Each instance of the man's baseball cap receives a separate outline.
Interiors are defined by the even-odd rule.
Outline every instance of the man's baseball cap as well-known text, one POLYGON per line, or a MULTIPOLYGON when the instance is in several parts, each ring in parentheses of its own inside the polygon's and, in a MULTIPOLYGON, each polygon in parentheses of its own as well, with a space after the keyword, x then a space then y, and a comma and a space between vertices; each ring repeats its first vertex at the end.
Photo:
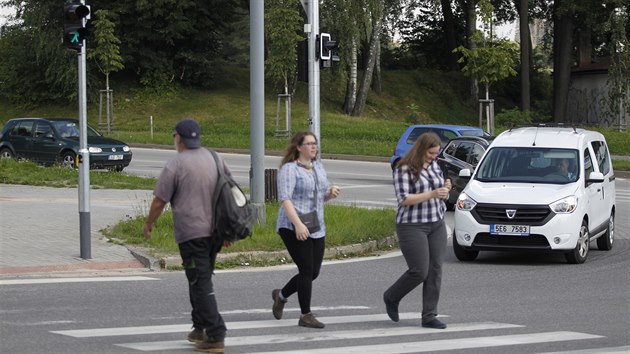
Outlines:
POLYGON ((184 119, 177 123, 175 130, 180 136, 186 148, 191 149, 199 148, 201 145, 200 140, 201 130, 199 124, 195 120, 189 119, 184 119))

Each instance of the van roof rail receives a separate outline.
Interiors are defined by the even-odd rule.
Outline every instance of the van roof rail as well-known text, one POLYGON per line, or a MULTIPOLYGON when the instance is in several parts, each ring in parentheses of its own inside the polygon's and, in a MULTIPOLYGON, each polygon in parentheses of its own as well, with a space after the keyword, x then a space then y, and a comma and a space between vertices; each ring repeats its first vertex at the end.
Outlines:
POLYGON ((574 133, 577 133, 577 127, 573 124, 558 123, 552 122, 547 123, 535 122, 528 122, 526 123, 519 123, 511 124, 509 127, 509 131, 510 131, 515 128, 520 127, 552 127, 569 128, 573 128, 574 133))

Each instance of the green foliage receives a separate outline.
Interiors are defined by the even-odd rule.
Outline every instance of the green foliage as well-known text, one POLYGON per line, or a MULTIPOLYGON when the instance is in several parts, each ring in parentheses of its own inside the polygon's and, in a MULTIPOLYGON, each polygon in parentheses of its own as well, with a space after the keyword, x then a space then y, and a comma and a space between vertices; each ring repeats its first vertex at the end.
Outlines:
POLYGON ((513 108, 505 111, 505 109, 495 116, 495 121, 497 125, 508 128, 512 126, 516 126, 520 124, 532 122, 531 115, 531 111, 522 111, 517 108, 513 108))
POLYGON ((613 64, 608 71, 608 82, 609 92, 608 101, 609 113, 614 119, 623 113, 630 118, 630 41, 625 31, 630 31, 630 6, 625 9, 619 5, 619 8, 612 12, 606 24, 612 34, 610 40, 612 51, 613 64))
POLYGON ((281 88, 277 93, 282 93, 286 94, 291 93, 293 87, 292 82, 295 76, 296 68, 296 44, 304 38, 297 33, 302 30, 303 20, 299 12, 300 3, 290 0, 269 0, 265 2, 266 11, 265 18, 265 29, 267 48, 267 54, 265 72, 266 76, 271 79, 274 84, 281 88))
POLYGON ((97 10, 94 14, 95 19, 93 23, 94 30, 92 35, 93 39, 90 43, 94 43, 94 49, 88 47, 87 58, 95 60, 101 72, 106 75, 123 69, 124 67, 119 47, 121 43, 120 39, 115 36, 115 24, 111 20, 111 15, 109 11, 105 10, 97 10))
POLYGON ((410 124, 420 124, 421 122, 421 116, 419 112, 419 108, 417 104, 413 103, 412 103, 406 107, 410 110, 410 112, 406 117, 406 122, 410 124))

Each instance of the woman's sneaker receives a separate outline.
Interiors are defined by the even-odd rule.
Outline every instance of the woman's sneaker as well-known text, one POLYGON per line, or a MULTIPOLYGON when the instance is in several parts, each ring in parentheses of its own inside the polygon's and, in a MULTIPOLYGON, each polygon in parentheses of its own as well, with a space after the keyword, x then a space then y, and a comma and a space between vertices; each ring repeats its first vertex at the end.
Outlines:
POLYGON ((313 313, 310 313, 302 315, 301 316, 298 323, 299 326, 310 328, 324 328, 325 326, 324 324, 317 320, 314 314, 313 313))
POLYGON ((274 317, 279 320, 282 318, 283 313, 283 309, 287 300, 282 300, 280 296, 280 289, 274 289, 272 292, 272 298, 274 302, 272 308, 272 312, 274 317))

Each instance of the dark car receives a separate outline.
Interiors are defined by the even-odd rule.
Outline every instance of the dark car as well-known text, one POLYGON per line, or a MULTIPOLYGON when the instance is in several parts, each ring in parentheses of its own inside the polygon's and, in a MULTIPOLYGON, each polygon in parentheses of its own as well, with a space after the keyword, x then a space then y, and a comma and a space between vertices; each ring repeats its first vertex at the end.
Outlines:
POLYGON ((459 195, 466 185, 469 179, 459 177, 459 171, 463 169, 468 169, 474 171, 481 158, 494 138, 493 136, 477 137, 469 136, 463 137, 464 136, 451 139, 438 156, 438 163, 446 178, 450 178, 452 182, 452 189, 449 195, 449 198, 446 203, 449 209, 452 209, 456 202, 459 195))
MULTIPOLYGON (((68 167, 75 167, 76 161, 80 146, 79 141, 80 130, 78 120, 62 118, 16 118, 8 121, 0 132, 0 157, 5 158, 19 157, 46 165, 60 163, 68 167)), ((132 158, 132 153, 128 145, 120 141, 105 137, 88 125, 87 130, 87 141, 89 153, 90 168, 105 168, 118 171, 122 171, 130 162, 132 158)))
POLYGON ((415 125, 409 126, 399 139, 395 148, 394 153, 390 160, 391 167, 393 169, 400 158, 402 158, 413 145, 420 135, 426 132, 434 132, 441 138, 443 148, 451 139, 461 136, 486 136, 490 135, 480 128, 467 126, 440 124, 436 124, 432 125, 415 125))

